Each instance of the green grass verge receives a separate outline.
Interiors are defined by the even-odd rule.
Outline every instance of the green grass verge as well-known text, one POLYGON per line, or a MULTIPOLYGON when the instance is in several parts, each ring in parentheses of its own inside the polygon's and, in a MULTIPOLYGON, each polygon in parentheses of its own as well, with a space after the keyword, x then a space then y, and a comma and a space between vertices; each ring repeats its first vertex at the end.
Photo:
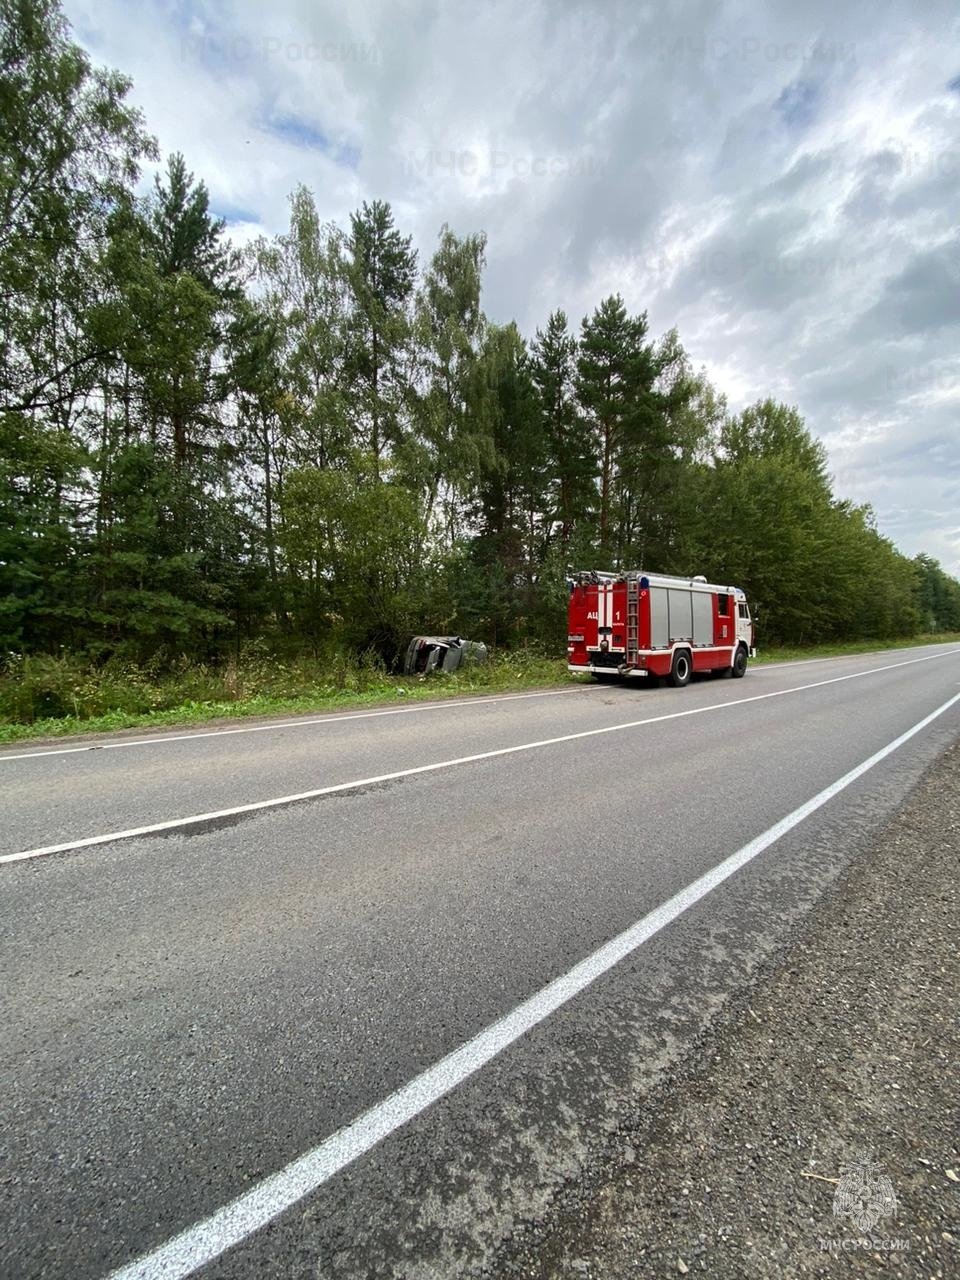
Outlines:
POLYGON ((148 712, 112 710, 96 714, 37 718, 31 724, 0 720, 0 743, 135 728, 195 725, 213 720, 320 713, 378 705, 440 700, 487 693, 500 693, 564 685, 578 678, 569 676, 565 661, 522 652, 516 655, 498 657, 482 666, 472 666, 454 674, 407 678, 366 673, 350 687, 339 687, 311 682, 299 692, 255 694, 236 698, 187 699, 178 705, 148 712))
MULTIPOLYGON (((375 672, 359 675, 345 688, 304 677, 302 689, 288 688, 282 693, 262 692, 236 697, 187 698, 176 705, 150 711, 108 710, 104 712, 39 718, 30 723, 0 720, 0 743, 129 729, 196 725, 218 720, 328 712, 375 706, 563 686, 582 678, 568 675, 565 660, 521 651, 451 675, 412 679, 386 676, 375 672)), ((762 663, 839 656, 960 641, 960 632, 885 642, 869 641, 805 647, 777 647, 762 650, 755 662, 762 663)))
POLYGON ((810 646, 778 646, 767 649, 761 648, 755 663, 770 663, 851 655, 940 644, 960 643, 960 632, 925 634, 905 639, 885 640, 869 640, 810 646))

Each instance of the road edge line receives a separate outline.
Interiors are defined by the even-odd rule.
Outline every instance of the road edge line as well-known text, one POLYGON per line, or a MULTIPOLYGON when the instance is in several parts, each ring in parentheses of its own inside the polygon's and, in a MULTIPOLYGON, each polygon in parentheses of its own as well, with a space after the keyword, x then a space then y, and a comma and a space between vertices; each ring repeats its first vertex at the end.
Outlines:
POLYGON ((511 746, 368 777, 214 811, 164 821, 143 826, 0 855, 0 865, 34 860, 44 857, 226 820, 248 814, 366 788, 405 778, 582 739, 713 712, 880 673, 900 667, 938 659, 960 652, 954 649, 946 654, 932 655, 789 688, 664 714, 511 746))
POLYGON ((960 692, 931 713, 634 924, 459 1047, 313 1148, 212 1214, 150 1252, 111 1273, 106 1280, 182 1280, 252 1235, 471 1077, 484 1066, 714 890, 777 841, 960 701, 960 692))
POLYGON ((299 728, 380 717, 393 716, 453 708, 572 694, 588 689, 590 685, 572 685, 553 689, 541 689, 518 693, 476 695, 462 698, 410 704, 398 707, 383 707, 365 711, 332 712, 325 715, 305 715, 300 718, 261 725, 244 725, 206 731, 199 726, 195 732, 161 734, 146 738, 83 743, 79 745, 3 754, 0 746, 0 763, 50 757, 208 739, 214 737, 266 732, 291 728, 299 728))

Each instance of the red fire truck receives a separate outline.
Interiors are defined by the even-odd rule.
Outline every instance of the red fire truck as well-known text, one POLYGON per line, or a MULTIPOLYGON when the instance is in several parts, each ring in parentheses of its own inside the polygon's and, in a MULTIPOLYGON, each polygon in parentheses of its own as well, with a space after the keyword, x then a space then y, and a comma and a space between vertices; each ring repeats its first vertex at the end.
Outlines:
POLYGON ((736 587, 711 584, 702 576, 688 578, 630 572, 581 571, 569 577, 568 666, 572 673, 590 672, 599 679, 667 677, 675 687, 687 684, 693 672, 713 671, 739 678, 745 674, 748 658, 755 655, 753 622, 744 592, 736 587))

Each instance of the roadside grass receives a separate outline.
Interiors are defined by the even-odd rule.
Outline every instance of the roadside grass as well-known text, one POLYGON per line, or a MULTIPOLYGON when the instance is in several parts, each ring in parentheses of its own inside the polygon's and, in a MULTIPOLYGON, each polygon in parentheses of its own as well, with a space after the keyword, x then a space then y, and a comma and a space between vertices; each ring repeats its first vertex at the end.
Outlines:
MULTIPOLYGON (((213 720, 332 712, 393 703, 398 704, 562 686, 579 678, 568 675, 565 660, 522 649, 510 654, 495 654, 486 664, 465 666, 460 672, 422 677, 395 677, 365 666, 329 666, 304 659, 291 663, 257 663, 252 666, 212 671, 201 668, 154 678, 136 670, 107 672, 102 680, 85 670, 50 671, 50 663, 25 660, 22 671, 0 676, 0 743, 138 728, 196 725, 213 720), (41 714, 45 703, 57 703, 60 714, 41 714), (73 674, 73 683, 59 682, 50 676, 73 674), (63 712, 64 702, 74 710, 63 712), (18 688, 10 687, 19 675, 18 688)), ((53 660, 69 666, 69 660, 53 660)))
POLYGON ((809 646, 776 646, 765 650, 761 644, 758 656, 753 661, 759 664, 843 656, 941 644, 960 643, 960 632, 925 633, 914 637, 886 640, 868 640, 809 646))
MULTIPOLYGON (((495 654, 487 664, 469 666, 454 674, 411 678, 390 676, 371 666, 298 661, 259 660, 243 668, 230 665, 220 670, 196 667, 161 676, 133 668, 106 668, 96 671, 71 658, 24 659, 17 669, 0 674, 0 743, 141 728, 193 726, 212 721, 328 712, 486 694, 560 687, 590 680, 568 674, 565 659, 529 650, 495 654)), ((942 633, 888 641, 865 641, 801 647, 787 646, 762 649, 755 662, 762 664, 849 655, 960 641, 960 633, 942 633)))

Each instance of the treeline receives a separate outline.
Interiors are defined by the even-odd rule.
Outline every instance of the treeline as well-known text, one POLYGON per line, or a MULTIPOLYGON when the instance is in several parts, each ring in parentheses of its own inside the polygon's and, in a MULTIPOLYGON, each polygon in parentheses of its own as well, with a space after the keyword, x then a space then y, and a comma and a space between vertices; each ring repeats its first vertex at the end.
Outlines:
POLYGON ((157 156, 122 76, 90 66, 52 0, 0 0, 3 92, 0 99, 0 650, 9 655, 60 651, 165 663, 184 656, 209 662, 254 642, 287 652, 375 651, 389 662, 412 631, 458 631, 505 645, 535 639, 563 651, 566 564, 692 573, 741 584, 759 607, 764 642, 904 636, 921 629, 960 629, 960 585, 927 556, 907 559, 877 530, 870 510, 833 497, 824 454, 795 409, 764 399, 737 415, 692 364, 674 330, 658 338, 614 296, 575 326, 558 310, 530 337, 487 320, 481 307, 486 238, 442 228, 434 253, 422 262, 385 202, 364 203, 344 227, 321 222, 309 190, 292 193, 288 231, 239 254, 211 210, 207 190, 176 154, 145 197, 136 193, 140 171, 157 156))

